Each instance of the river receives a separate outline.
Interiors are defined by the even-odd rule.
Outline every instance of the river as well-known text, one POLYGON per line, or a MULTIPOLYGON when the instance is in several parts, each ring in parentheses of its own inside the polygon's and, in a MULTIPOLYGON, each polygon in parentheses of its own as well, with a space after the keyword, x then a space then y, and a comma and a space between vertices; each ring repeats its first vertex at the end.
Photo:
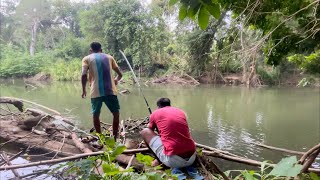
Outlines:
MULTIPOLYGON (((153 111, 156 107, 155 102, 160 97, 167 97, 171 99, 173 106, 181 108, 186 112, 190 129, 193 137, 197 142, 225 150, 257 160, 271 160, 277 163, 285 154, 264 149, 252 145, 251 142, 259 142, 270 145, 300 151, 305 151, 309 148, 320 142, 320 93, 319 89, 306 88, 280 88, 276 87, 268 88, 223 87, 204 85, 195 87, 169 86, 157 85, 159 86, 143 87, 142 89, 153 111)), ((92 127, 92 123, 90 111, 90 98, 81 99, 81 87, 80 82, 56 82, 34 88, 30 87, 26 88, 24 83, 20 80, 14 80, 7 82, 1 81, 0 92, 0 96, 9 96, 26 99, 39 103, 57 110, 73 117, 78 125, 84 128, 88 129, 92 127)), ((136 86, 129 86, 119 85, 119 89, 127 88, 131 93, 127 95, 118 95, 121 108, 121 119, 134 118, 140 118, 148 115, 148 111, 140 92, 136 86)), ((105 106, 102 109, 101 119, 105 122, 112 122, 112 117, 105 106)), ((233 164, 234 169, 239 166, 233 164)))

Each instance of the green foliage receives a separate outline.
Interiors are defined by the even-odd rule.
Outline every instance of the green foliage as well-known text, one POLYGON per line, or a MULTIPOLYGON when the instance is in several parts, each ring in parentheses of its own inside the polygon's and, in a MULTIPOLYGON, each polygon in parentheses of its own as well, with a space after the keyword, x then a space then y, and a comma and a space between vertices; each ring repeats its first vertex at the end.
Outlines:
POLYGON ((220 4, 216 1, 205 1, 197 0, 193 1, 175 0, 170 0, 168 5, 172 6, 177 3, 179 2, 180 6, 179 11, 179 20, 183 20, 187 17, 188 17, 193 20, 194 20, 196 15, 198 18, 198 23, 201 29, 204 30, 208 27, 210 15, 212 15, 214 18, 219 19, 221 14, 220 9, 220 4))
MULTIPOLYGON (((67 168, 68 169, 64 176, 72 175, 71 176, 77 175, 77 179, 82 179, 84 180, 89 179, 93 180, 106 179, 113 179, 118 180, 129 179, 154 180, 177 179, 175 176, 171 175, 171 171, 166 171, 163 173, 156 172, 159 170, 159 167, 146 169, 146 171, 141 173, 133 172, 132 168, 122 170, 118 164, 114 162, 117 156, 123 153, 126 148, 121 144, 115 141, 113 137, 110 137, 108 133, 106 134, 96 134, 99 138, 100 145, 104 145, 104 152, 102 155, 91 157, 81 160, 74 162, 70 162, 62 165, 52 171, 58 171, 63 168, 67 168), (102 165, 103 174, 97 174, 95 171, 98 165, 102 165)), ((137 160, 139 160, 147 165, 151 165, 152 157, 138 153, 137 156, 137 160)))
POLYGON ((149 166, 151 166, 152 162, 154 159, 154 158, 148 155, 144 155, 140 153, 138 153, 137 152, 136 157, 138 161, 149 166))
POLYGON ((295 63, 299 68, 309 73, 320 73, 320 50, 318 50, 314 53, 312 53, 306 56, 305 56, 301 54, 297 54, 288 57, 288 61, 291 62, 295 63))
POLYGON ((18 77, 31 76, 36 74, 40 72, 45 65, 44 60, 47 56, 44 54, 38 54, 35 56, 31 56, 28 54, 20 51, 17 47, 13 46, 5 46, 1 45, 1 51, 0 68, 0 77, 4 78, 11 77, 18 77))
POLYGON ((94 4, 90 10, 80 13, 81 19, 80 23, 82 31, 89 41, 101 41, 106 52, 114 56, 117 61, 121 63, 123 62, 123 58, 119 52, 119 50, 123 50, 127 55, 129 60, 133 62, 133 67, 136 68, 140 66, 150 68, 156 62, 160 63, 160 62, 165 60, 165 54, 164 49, 168 44, 169 34, 166 29, 166 25, 163 18, 152 11, 149 11, 144 8, 138 0, 130 0, 126 3, 115 0, 110 1, 100 1, 94 4), (95 18, 95 22, 91 20, 95 18))
POLYGON ((276 163, 276 165, 270 173, 270 175, 277 176, 281 176, 294 177, 299 174, 302 168, 302 165, 298 164, 298 162, 296 156, 292 156, 290 157, 282 159, 277 165, 276 163))
POLYGON ((264 84, 269 85, 277 85, 279 81, 280 77, 280 72, 279 68, 273 68, 270 70, 266 69, 268 68, 263 68, 259 67, 257 69, 257 73, 260 77, 260 78, 264 84))
POLYGON ((51 63, 43 70, 46 72, 50 74, 53 79, 53 80, 62 81, 73 81, 80 80, 81 76, 81 60, 79 59, 74 59, 67 62, 61 59, 59 60, 51 63))
MULTIPOLYGON (((231 172, 236 172, 241 173, 233 179, 238 180, 242 179, 247 180, 262 180, 283 179, 287 179, 290 177, 295 177, 299 175, 302 168, 302 165, 298 164, 297 158, 295 156, 291 156, 291 157, 284 158, 272 168, 272 167, 268 165, 268 161, 263 161, 260 168, 260 172, 259 172, 252 170, 233 170, 225 172, 226 175, 230 175, 231 172), (272 169, 271 171, 269 170, 272 169)), ((308 176, 314 177, 314 174, 309 174, 308 176)), ((221 176, 217 178, 221 179, 221 176)))

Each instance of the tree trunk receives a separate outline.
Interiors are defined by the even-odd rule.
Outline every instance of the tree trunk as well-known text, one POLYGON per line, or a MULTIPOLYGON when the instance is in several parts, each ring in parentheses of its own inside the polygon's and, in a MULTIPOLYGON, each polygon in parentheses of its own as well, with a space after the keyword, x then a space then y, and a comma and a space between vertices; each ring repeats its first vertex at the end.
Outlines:
POLYGON ((30 55, 33 56, 34 56, 35 52, 36 40, 37 31, 39 23, 38 19, 34 19, 33 22, 31 30, 31 35, 30 50, 30 55))

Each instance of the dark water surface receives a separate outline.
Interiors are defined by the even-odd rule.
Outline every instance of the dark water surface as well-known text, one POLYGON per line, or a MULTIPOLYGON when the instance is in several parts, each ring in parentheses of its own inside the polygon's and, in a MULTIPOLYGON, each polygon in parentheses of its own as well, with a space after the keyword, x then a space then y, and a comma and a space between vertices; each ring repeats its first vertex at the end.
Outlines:
MULTIPOLYGON (((259 142, 270 145, 300 151, 305 151, 320 141, 320 89, 298 88, 268 88, 250 89, 243 87, 225 87, 203 86, 194 87, 168 86, 153 86, 151 87, 143 87, 143 91, 153 110, 155 109, 155 102, 160 97, 169 97, 172 101, 172 105, 181 108, 186 112, 192 135, 197 142, 233 152, 237 154, 258 160, 271 160, 277 163, 285 154, 264 149, 252 145, 251 142, 259 142)), ((92 123, 90 111, 90 98, 81 99, 81 89, 80 82, 67 82, 65 83, 57 82, 45 85, 33 89, 29 87, 26 90, 24 82, 15 80, 17 81, 1 82, 0 91, 0 96, 10 96, 27 99, 47 106, 74 117, 78 125, 88 129, 92 127, 92 123)), ((132 92, 127 95, 119 95, 121 110, 121 119, 146 117, 148 115, 148 111, 141 95, 137 87, 119 85, 119 90, 127 88, 132 92)), ((101 117, 104 122, 112 122, 112 116, 104 105, 102 112, 101 117)), ((237 163, 231 166, 237 168, 237 163)))

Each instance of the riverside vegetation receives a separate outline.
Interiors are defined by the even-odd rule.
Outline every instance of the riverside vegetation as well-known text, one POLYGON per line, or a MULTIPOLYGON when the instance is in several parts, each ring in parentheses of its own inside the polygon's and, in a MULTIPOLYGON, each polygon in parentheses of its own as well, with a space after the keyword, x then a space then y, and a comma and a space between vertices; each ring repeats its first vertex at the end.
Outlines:
POLYGON ((4 78, 32 76, 40 72, 50 74, 53 80, 78 80, 81 69, 81 58, 88 54, 89 44, 93 41, 98 41, 102 43, 104 52, 112 54, 123 69, 128 69, 118 50, 123 50, 126 54, 136 70, 140 72, 141 76, 150 77, 157 77, 175 72, 188 74, 203 83, 227 83, 236 81, 240 83, 254 86, 265 85, 298 85, 302 86, 319 85, 318 78, 320 72, 319 33, 319 1, 300 0, 275 2, 271 0, 263 1, 243 1, 239 2, 235 0, 207 1, 193 0, 195 1, 174 0, 166 1, 154 0, 149 3, 140 0, 118 1, 114 0, 106 1, 94 1, 88 4, 82 1, 44 0, 3 0, 1 4, 0 77, 4 78))

